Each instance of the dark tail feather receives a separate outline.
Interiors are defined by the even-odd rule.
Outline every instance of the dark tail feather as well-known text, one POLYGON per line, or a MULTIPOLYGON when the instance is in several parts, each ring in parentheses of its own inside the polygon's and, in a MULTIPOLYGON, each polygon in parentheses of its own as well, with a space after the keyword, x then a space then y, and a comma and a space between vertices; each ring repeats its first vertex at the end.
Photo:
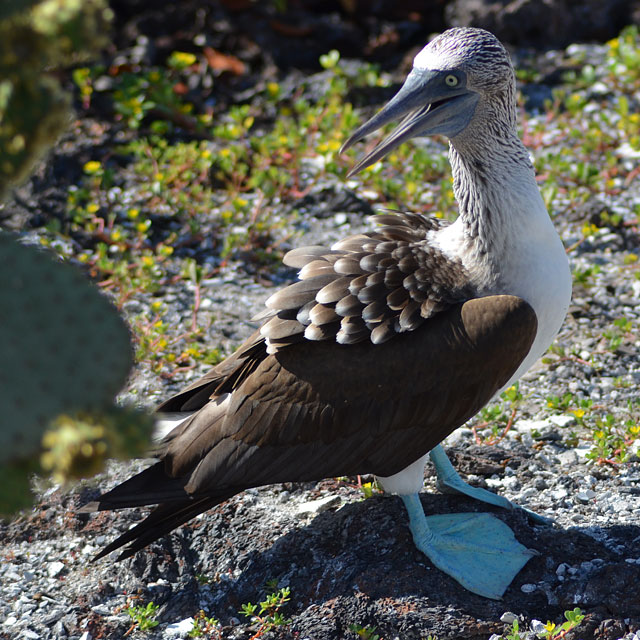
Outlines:
POLYGON ((129 546, 118 556, 117 561, 128 558, 147 545, 178 527, 194 517, 223 502, 233 496, 237 492, 232 492, 216 496, 208 496, 192 499, 179 505, 174 502, 160 505, 149 514, 144 520, 109 544, 94 557, 94 561, 131 542, 129 546))
POLYGON ((167 476, 162 462, 158 462, 102 495, 97 501, 86 504, 78 510, 79 514, 105 510, 112 510, 180 501, 190 498, 183 488, 189 478, 171 478, 167 476))

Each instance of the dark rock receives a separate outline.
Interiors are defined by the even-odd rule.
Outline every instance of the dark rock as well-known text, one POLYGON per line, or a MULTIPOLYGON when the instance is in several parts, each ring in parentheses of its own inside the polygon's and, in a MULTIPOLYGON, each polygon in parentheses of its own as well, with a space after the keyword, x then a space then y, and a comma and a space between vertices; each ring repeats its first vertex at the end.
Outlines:
POLYGON ((324 218, 329 217, 337 213, 351 213, 363 215, 372 215, 374 212, 371 206, 368 202, 357 195, 351 190, 340 186, 332 185, 311 192, 302 197, 298 202, 296 208, 302 212, 307 211, 312 211, 315 217, 324 218))
POLYGON ((512 44, 545 48, 562 47, 574 42, 609 39, 616 36, 622 27, 632 22, 632 3, 622 0, 588 0, 584 1, 568 0, 454 0, 445 6, 445 19, 448 26, 472 26, 484 28, 492 32, 502 40, 512 44))

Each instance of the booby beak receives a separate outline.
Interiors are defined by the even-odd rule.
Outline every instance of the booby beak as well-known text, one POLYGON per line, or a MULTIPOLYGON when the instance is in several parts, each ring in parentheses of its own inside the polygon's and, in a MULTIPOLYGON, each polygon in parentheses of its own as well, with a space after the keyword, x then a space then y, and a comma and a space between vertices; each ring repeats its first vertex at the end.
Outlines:
POLYGON ((342 146, 341 153, 363 138, 388 123, 404 117, 396 129, 349 171, 346 177, 350 177, 373 164, 403 142, 415 136, 441 134, 451 138, 459 134, 469 123, 474 114, 479 94, 466 88, 466 75, 459 71, 443 71, 414 68, 397 94, 375 115, 355 131, 342 146))

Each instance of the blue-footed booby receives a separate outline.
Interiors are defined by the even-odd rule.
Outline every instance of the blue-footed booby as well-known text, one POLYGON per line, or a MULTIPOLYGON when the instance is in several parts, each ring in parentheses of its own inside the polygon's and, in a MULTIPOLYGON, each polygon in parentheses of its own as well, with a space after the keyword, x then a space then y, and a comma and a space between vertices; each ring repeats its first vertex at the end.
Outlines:
POLYGON ((518 543, 510 528, 494 515, 478 512, 425 516, 419 497, 425 463, 431 457, 441 485, 490 503, 514 509, 507 499, 463 483, 438 444, 526 371, 542 355, 559 331, 569 304, 572 283, 565 251, 540 195, 529 155, 517 134, 515 76, 507 51, 490 32, 473 28, 455 28, 436 37, 417 56, 404 85, 390 102, 346 141, 343 150, 390 122, 402 119, 396 129, 353 168, 350 175, 374 163, 399 144, 415 136, 443 135, 448 138, 459 217, 451 225, 414 213, 386 213, 374 217, 382 225, 373 231, 349 237, 330 247, 314 246, 293 249, 284 257, 284 263, 299 270, 299 280, 269 297, 257 331, 233 354, 188 388, 160 405, 159 411, 179 413, 180 421, 154 451, 159 461, 86 506, 88 511, 156 504, 156 510, 101 551, 98 558, 128 543, 120 558, 128 557, 152 541, 246 488, 281 482, 308 481, 344 475, 375 474, 386 491, 398 494, 406 506, 415 545, 438 567, 471 591, 489 598, 500 598, 514 577, 534 553, 518 543))

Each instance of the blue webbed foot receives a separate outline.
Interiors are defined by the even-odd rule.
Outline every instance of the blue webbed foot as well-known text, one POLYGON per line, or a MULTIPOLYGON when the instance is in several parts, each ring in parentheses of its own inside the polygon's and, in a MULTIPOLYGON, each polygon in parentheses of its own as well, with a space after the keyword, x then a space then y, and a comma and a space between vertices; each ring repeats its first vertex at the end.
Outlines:
POLYGON ((409 515, 409 524, 415 544, 438 568, 452 577, 468 590, 487 598, 500 599, 513 579, 529 559, 538 554, 520 544, 509 527, 497 518, 489 514, 466 513, 425 516, 418 494, 401 496, 409 515))
POLYGON ((437 445, 429 454, 435 468, 437 476, 437 488, 444 493, 459 493, 486 503, 510 510, 517 509, 522 511, 535 523, 553 525, 553 520, 513 503, 504 497, 481 488, 471 486, 462 480, 448 458, 441 445, 437 445))

